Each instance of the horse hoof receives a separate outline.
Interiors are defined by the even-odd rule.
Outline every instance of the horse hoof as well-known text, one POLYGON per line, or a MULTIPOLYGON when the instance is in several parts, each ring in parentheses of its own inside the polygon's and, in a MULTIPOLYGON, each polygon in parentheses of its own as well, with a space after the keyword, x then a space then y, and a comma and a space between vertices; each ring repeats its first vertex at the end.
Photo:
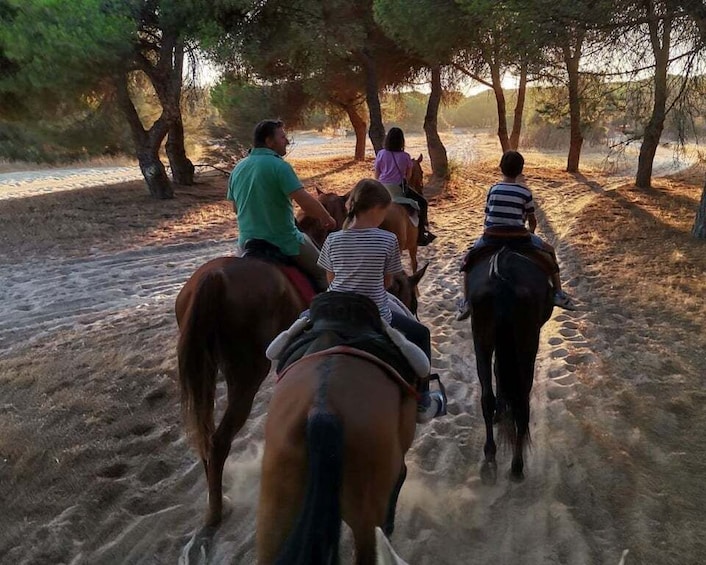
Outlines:
POLYGON ((525 478, 524 474, 522 470, 516 471, 512 470, 509 475, 509 478, 512 482, 519 483, 523 482, 525 478))
POLYGON ((483 484, 488 485, 495 485, 497 481, 497 465, 495 462, 491 462, 485 461, 481 467, 481 480, 483 484))

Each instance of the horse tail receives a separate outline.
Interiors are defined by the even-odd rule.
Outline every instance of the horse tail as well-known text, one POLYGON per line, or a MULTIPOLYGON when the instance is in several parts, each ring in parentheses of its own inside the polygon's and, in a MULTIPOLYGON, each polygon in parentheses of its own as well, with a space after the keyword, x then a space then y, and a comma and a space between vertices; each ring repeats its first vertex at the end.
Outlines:
POLYGON ((305 564, 325 564, 338 562, 338 555, 341 524, 340 493, 343 465, 343 426, 338 416, 327 411, 318 409, 307 419, 308 470, 307 487, 303 509, 292 532, 285 543, 284 548, 276 563, 280 565, 305 564))
POLYGON ((516 334, 517 296, 512 282, 504 279, 498 279, 498 291, 495 296, 496 328, 495 347, 496 378, 504 400, 508 405, 513 419, 501 418, 499 424, 499 430, 502 434, 503 439, 509 442, 514 448, 517 439, 517 431, 516 420, 521 410, 523 384, 520 379, 519 354, 519 345, 516 334))
POLYGON ((195 290, 188 308, 185 322, 182 326, 178 343, 178 361, 182 408, 191 439, 202 459, 206 461, 212 446, 212 437, 215 429, 214 418, 214 403, 219 354, 218 332, 220 315, 226 292, 226 283, 222 271, 215 271, 206 274, 195 290))

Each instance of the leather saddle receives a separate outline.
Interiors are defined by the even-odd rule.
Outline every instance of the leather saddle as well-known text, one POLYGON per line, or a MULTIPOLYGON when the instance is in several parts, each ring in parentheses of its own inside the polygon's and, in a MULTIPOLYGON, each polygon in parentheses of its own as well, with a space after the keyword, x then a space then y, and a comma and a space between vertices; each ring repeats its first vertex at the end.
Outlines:
POLYGON ((416 385, 417 378, 407 359, 384 331, 378 308, 369 298, 353 293, 329 291, 318 295, 313 299, 310 308, 310 325, 305 331, 288 344, 279 358, 277 373, 281 373, 290 365, 307 355, 342 345, 363 351, 372 355, 389 365, 399 373, 408 384, 416 385))

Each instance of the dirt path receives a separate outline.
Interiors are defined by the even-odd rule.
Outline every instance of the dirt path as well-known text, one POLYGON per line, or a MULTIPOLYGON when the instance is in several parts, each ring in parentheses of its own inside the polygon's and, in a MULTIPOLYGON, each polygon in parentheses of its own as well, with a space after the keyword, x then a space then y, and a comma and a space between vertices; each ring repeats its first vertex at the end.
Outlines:
MULTIPOLYGON (((538 202, 541 235, 557 246, 566 287, 586 308, 580 313, 556 313, 543 330, 532 402, 533 448, 526 459, 526 482, 514 485, 506 477, 511 455, 500 451, 498 484, 482 486, 478 474, 484 435, 469 322, 454 322, 456 299, 461 295, 458 261, 481 224, 486 189, 495 179, 495 165, 478 160, 482 144, 466 143, 468 159, 449 190, 431 206, 437 240, 419 254, 431 263, 422 287, 422 318, 433 330, 434 367, 445 378, 450 398, 449 415, 421 428, 408 457, 409 477, 401 495, 393 546, 410 564, 577 564, 700 563, 705 552, 702 540, 704 494, 697 479, 704 474, 706 423, 702 408, 703 362, 689 352, 703 345, 703 318, 684 322, 678 313, 632 306, 623 299, 635 278, 630 256, 600 247, 610 238, 610 225, 599 226, 596 218, 627 213, 641 219, 636 202, 623 203, 622 180, 592 175, 573 177, 544 166, 530 166, 526 172, 538 202)), ((4 263, 0 298, 0 498, 7 503, 0 521, 0 563, 253 563, 255 521, 263 429, 272 383, 268 380, 257 397, 250 420, 235 441, 226 468, 226 490, 232 510, 217 533, 205 543, 193 543, 205 508, 205 483, 201 467, 182 435, 175 375, 173 299, 188 275, 203 261, 232 251, 227 205, 209 199, 196 210, 170 209, 167 229, 162 224, 164 211, 144 203, 139 223, 151 244, 121 243, 116 225, 103 236, 111 244, 76 255, 60 251, 71 242, 4 263), (199 230, 202 222, 211 225, 206 237, 199 230)), ((369 172, 369 165, 318 163, 302 175, 340 190, 369 172), (339 176, 319 173, 340 168, 339 176)), ((694 277, 703 277, 698 248, 680 244, 680 264, 693 265, 694 277)), ((56 209, 56 200, 27 199, 28 217, 40 218, 56 209)), ((110 196, 116 215, 121 207, 119 190, 105 191, 84 207, 103 211, 110 196)), ((126 191, 123 218, 134 217, 134 195, 126 191)), ((689 296, 688 279, 677 279, 674 288, 689 296)), ((23 207, 17 204, 7 209, 22 222, 23 207)), ((18 235, 16 243, 31 248, 32 241, 18 235)), ((67 223, 82 221, 69 213, 67 223)))

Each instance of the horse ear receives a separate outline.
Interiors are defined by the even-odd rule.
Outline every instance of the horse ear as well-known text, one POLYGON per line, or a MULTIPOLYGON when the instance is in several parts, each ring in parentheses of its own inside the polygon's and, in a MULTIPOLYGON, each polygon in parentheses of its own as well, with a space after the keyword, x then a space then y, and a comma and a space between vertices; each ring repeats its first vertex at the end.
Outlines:
POLYGON ((322 195, 325 193, 317 186, 315 187, 317 195, 322 195))
POLYGON ((421 163, 423 159, 423 154, 420 153, 419 158, 418 156, 417 162, 421 164, 421 163))
POLYGON ((410 283, 414 286, 418 285, 418 284, 424 276, 429 265, 427 262, 423 267, 411 275, 409 278, 410 283))

